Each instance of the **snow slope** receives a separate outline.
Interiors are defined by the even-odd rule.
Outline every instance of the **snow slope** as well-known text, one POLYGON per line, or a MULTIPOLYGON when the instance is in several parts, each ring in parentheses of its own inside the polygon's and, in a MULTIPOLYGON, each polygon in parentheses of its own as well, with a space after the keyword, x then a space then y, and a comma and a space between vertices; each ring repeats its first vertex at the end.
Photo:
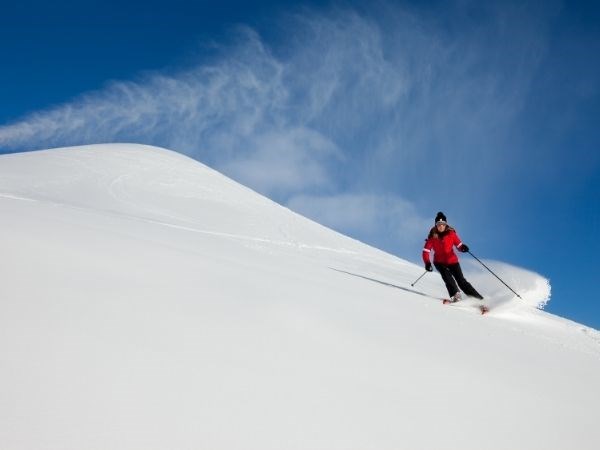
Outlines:
POLYGON ((488 260, 526 299, 517 300, 490 274, 472 269, 467 276, 487 298, 492 310, 483 317, 471 306, 445 306, 434 298, 445 293, 438 275, 429 273, 414 289, 409 284, 422 273, 422 268, 331 231, 292 212, 184 156, 154 147, 115 144, 90 146, 0 156, 0 274, 0 448, 12 450, 292 449, 600 449, 600 432, 596 415, 600 401, 600 332, 535 309, 549 297, 549 283, 537 274, 488 260))

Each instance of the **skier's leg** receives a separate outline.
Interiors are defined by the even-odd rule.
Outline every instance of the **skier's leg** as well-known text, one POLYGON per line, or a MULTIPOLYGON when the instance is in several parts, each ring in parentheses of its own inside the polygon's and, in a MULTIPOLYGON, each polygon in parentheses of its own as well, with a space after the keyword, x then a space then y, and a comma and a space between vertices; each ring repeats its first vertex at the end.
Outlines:
POLYGON ((465 279, 461 268, 459 263, 448 266, 448 270, 456 280, 461 290, 468 296, 475 297, 479 299, 484 299, 473 286, 465 279))
POLYGON ((458 288, 456 282, 453 277, 452 274, 447 265, 437 263, 433 263, 440 274, 444 282, 451 299, 458 292, 458 288))

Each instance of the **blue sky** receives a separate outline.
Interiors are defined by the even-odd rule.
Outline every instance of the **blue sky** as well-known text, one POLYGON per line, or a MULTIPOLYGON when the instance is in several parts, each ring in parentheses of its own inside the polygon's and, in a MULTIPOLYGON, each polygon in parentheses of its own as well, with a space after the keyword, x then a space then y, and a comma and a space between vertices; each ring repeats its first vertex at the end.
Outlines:
POLYGON ((419 263, 422 241, 437 211, 443 210, 477 257, 505 262, 535 271, 550 279, 553 297, 546 310, 600 329, 600 297, 597 293, 600 171, 600 10, 593 2, 492 2, 462 1, 289 2, 183 1, 150 1, 28 2, 4 6, 0 21, 0 99, 0 149, 2 153, 99 142, 139 142, 163 146, 190 155, 298 211, 343 232, 409 260, 419 263))

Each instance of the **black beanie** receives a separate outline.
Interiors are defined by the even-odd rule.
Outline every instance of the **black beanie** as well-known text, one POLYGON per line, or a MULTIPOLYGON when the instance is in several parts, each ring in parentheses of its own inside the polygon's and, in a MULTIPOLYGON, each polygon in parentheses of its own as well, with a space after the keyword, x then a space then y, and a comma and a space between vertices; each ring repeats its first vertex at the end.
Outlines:
POLYGON ((446 221, 446 217, 443 212, 441 212, 441 211, 437 213, 435 220, 435 224, 437 224, 439 222, 447 223, 446 221))

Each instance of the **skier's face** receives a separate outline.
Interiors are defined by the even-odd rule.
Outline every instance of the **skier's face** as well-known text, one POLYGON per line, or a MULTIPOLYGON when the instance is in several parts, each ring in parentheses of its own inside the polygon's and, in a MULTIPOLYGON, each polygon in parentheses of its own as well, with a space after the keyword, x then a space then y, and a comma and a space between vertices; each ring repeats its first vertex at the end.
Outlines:
POLYGON ((440 223, 436 224, 436 227, 438 231, 443 232, 446 228, 446 224, 444 223, 440 223))

